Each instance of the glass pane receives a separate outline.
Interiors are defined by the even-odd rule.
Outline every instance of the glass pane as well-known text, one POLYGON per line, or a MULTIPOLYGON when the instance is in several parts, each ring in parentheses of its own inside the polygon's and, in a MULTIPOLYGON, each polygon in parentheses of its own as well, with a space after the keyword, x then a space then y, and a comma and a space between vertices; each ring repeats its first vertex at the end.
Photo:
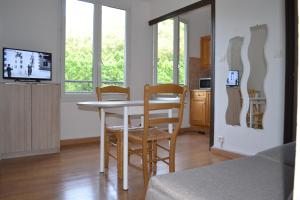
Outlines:
POLYGON ((93 90, 93 82, 91 81, 65 81, 65 88, 68 88, 68 93, 85 93, 89 92, 93 90))
POLYGON ((158 59, 157 66, 157 83, 173 83, 173 50, 174 46, 173 41, 174 20, 172 19, 168 19, 158 24, 158 34, 157 55, 158 59))
POLYGON ((113 8, 104 6, 102 6, 102 49, 101 56, 102 54, 101 75, 101 86, 112 85, 124 85, 125 79, 125 32, 126 12, 123 10, 113 8))
POLYGON ((187 46, 186 41, 187 43, 187 37, 186 24, 182 22, 180 22, 179 31, 179 84, 181 85, 185 85, 186 83, 185 76, 186 78, 186 71, 187 61, 186 56, 187 50, 187 46))
MULTIPOLYGON (((93 4, 76 0, 66 0, 66 32, 65 55, 65 80, 79 81, 92 81, 93 73, 92 74, 93 62, 93 26, 94 6, 93 4)), ((88 84, 83 84, 79 83, 74 84, 66 83, 65 86, 65 92, 74 92, 79 91, 92 92, 92 87, 88 84)))

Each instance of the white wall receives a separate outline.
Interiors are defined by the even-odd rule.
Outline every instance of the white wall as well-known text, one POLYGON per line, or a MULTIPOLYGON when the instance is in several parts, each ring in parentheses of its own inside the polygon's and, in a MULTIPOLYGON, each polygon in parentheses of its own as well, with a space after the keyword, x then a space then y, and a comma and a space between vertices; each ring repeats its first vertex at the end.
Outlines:
MULTIPOLYGON (((62 19, 61 0, 0 0, 0 48, 7 47, 45 51, 53 53, 53 82, 61 82, 61 66, 60 57, 61 53, 62 33, 60 29, 62 19)), ((129 64, 128 68, 129 72, 128 83, 131 88, 133 99, 141 99, 143 96, 143 88, 144 84, 152 82, 152 29, 147 23, 150 18, 150 6, 147 1, 133 0, 125 0, 121 2, 115 2, 122 6, 128 8, 129 33, 130 37, 128 45, 129 49, 129 64)), ((63 99, 61 105, 61 138, 63 139, 87 137, 99 135, 99 120, 97 112, 91 112, 79 110, 76 105, 78 99, 68 100, 63 99)), ((95 97, 81 99, 84 100, 94 100, 95 97)), ((115 3, 110 1, 108 3, 115 3)))
POLYGON ((285 58, 284 51, 285 47, 284 0, 254 0, 250 1, 246 0, 216 0, 216 51, 215 64, 216 68, 215 75, 216 82, 215 87, 215 147, 222 148, 218 142, 218 136, 224 136, 224 142, 223 149, 234 152, 245 154, 254 154, 260 151, 283 143, 284 107, 284 94, 285 58), (261 130, 250 129, 246 127, 246 114, 248 109, 247 82, 249 74, 249 65, 247 51, 250 40, 250 27, 258 24, 267 24, 268 28, 268 35, 265 50, 268 71, 265 81, 265 86, 267 105, 263 123, 265 128, 261 130), (242 93, 244 104, 241 114, 241 126, 231 126, 226 124, 225 119, 225 115, 227 104, 225 81, 226 83, 226 72, 228 68, 226 60, 226 50, 228 46, 229 39, 236 36, 241 36, 245 38, 242 48, 242 58, 244 66, 244 73, 241 83, 242 93))
MULTIPOLYGON (((0 0, 0 48, 4 47, 8 47, 41 51, 52 53, 53 65, 53 82, 60 82, 59 44, 59 32, 58 32, 60 15, 59 10, 59 0, 19 0, 0 0)), ((0 64, 2 67, 2 58, 0 64)), ((2 78, 1 74, 0 81, 2 78)))
MULTIPOLYGON (((45 51, 53 53, 53 82, 61 82, 61 56, 62 31, 60 30, 62 17, 61 0, 4 0, 0 2, 0 47, 6 46, 7 47, 45 51)), ((128 8, 129 38, 128 44, 129 50, 128 83, 131 89, 133 99, 143 99, 143 88, 146 83, 152 83, 152 27, 148 26, 148 22, 151 18, 149 2, 140 0, 124 0, 122 1, 107 1, 110 5, 116 3, 120 7, 128 8)), ((77 108, 76 102, 80 100, 95 100, 95 95, 82 98, 62 98, 61 105, 61 139, 79 138, 99 136, 99 120, 97 112, 84 111, 77 108)), ((188 118, 185 118, 184 123, 188 125, 188 118)))
POLYGON ((151 0, 151 19, 153 19, 161 16, 176 10, 194 3, 200 1, 198 0, 151 0))
MULTIPOLYGON (((300 147, 299 142, 297 142, 296 147, 296 160, 295 169, 294 184, 294 188, 299 188, 300 186, 300 147)), ((298 190, 294 190, 294 194, 293 195, 294 199, 300 199, 300 191, 298 190)), ((299 134, 299 131, 297 131, 297 134, 299 134)), ((299 118, 299 113, 298 115, 298 120, 299 118)), ((298 100, 298 104, 299 106, 299 102, 298 100)))
MULTIPOLYGON (((300 186, 300 145, 299 141, 300 129, 299 124, 300 126, 300 98, 298 98, 297 103, 297 123, 296 140, 296 150, 295 167, 294 186, 294 188, 299 188, 300 186)), ((298 189, 299 190, 294 190, 293 198, 296 199, 300 199, 300 190, 298 189)), ((300 84, 298 81, 298 86, 297 91, 299 95, 300 93, 300 84)), ((300 58, 300 51, 298 51, 298 58, 300 58)), ((300 77, 300 71, 299 69, 298 71, 298 77, 300 77)), ((298 35, 300 31, 300 28, 298 25, 298 35)), ((298 11, 300 8, 300 4, 298 4, 298 11)), ((298 39, 298 46, 300 45, 300 41, 298 39)), ((300 66, 299 62, 298 65, 298 70, 299 68, 300 66)), ((298 15, 298 19, 299 21, 299 17, 298 15)))
MULTIPOLYGON (((254 154, 260 151, 283 143, 283 133, 284 93, 284 63, 285 61, 284 48, 285 31, 284 26, 284 0, 254 0, 250 1, 246 0, 216 0, 216 55, 215 59, 216 67, 215 122, 215 147, 234 152, 245 154, 254 154), (246 114, 248 109, 247 80, 249 73, 249 65, 247 53, 247 49, 250 41, 250 32, 249 27, 259 24, 268 24, 268 37, 266 47, 266 55, 268 71, 265 82, 265 88, 267 100, 267 108, 264 119, 264 130, 257 130, 246 128, 246 114), (245 38, 242 50, 242 57, 244 64, 245 72, 241 83, 244 105, 241 116, 242 127, 233 127, 225 123, 225 115, 227 104, 227 97, 225 85, 226 81, 226 72, 228 68, 226 61, 226 53, 229 39, 236 36, 241 36, 245 38), (223 148, 218 142, 218 136, 222 136, 225 138, 223 148)), ((191 0, 187 1, 173 0, 153 0, 151 4, 151 19, 155 18, 193 3, 198 2, 191 0)))
MULTIPOLYGON (((147 23, 150 16, 150 7, 148 3, 144 1, 132 0, 128 0, 121 2, 130 8, 128 12, 129 29, 129 44, 127 44, 129 48, 129 57, 130 55, 128 70, 128 85, 130 86, 131 90, 132 99, 142 99, 144 86, 147 83, 152 83, 152 29, 147 23)), ((61 139, 80 138, 98 136, 100 133, 100 124, 97 112, 85 111, 79 110, 76 104, 77 98, 73 101, 63 101, 61 104, 61 139)), ((85 100, 95 100, 96 96, 92 98, 84 99, 85 100)))
POLYGON ((194 10, 180 15, 180 17, 188 22, 189 32, 189 57, 200 57, 200 37, 208 35, 212 34, 211 33, 211 6, 205 6, 205 7, 194 10))
MULTIPOLYGON (((216 88, 215 113, 215 143, 218 148, 217 136, 225 136, 225 141, 223 149, 245 154, 252 154, 264 149, 281 144, 283 140, 284 68, 284 17, 284 5, 283 0, 216 0, 216 88), (245 37, 242 56, 244 61, 245 71, 242 83, 244 102, 248 106, 246 84, 249 71, 249 65, 246 54, 250 34, 249 27, 258 24, 268 24, 269 34, 266 46, 266 52, 268 67, 268 72, 265 84, 265 89, 268 102, 264 120, 265 129, 261 130, 255 130, 246 128, 245 118, 248 107, 244 106, 242 112, 242 127, 233 127, 225 124, 225 114, 227 103, 225 86, 227 66, 225 60, 225 55, 229 39, 237 35, 245 37)), ((60 45, 61 41, 60 22, 60 0, 0 0, 0 46, 39 50, 53 53, 53 82, 60 82, 60 45)), ((149 2, 136 0, 121 1, 130 7, 130 39, 129 43, 130 49, 130 59, 129 80, 133 80, 129 84, 132 90, 132 96, 136 99, 142 98, 144 83, 152 83, 152 29, 146 24, 149 20, 193 3, 198 0, 189 0, 185 1, 179 0, 154 0, 149 2)), ((63 101, 61 105, 61 138, 65 139, 95 136, 99 135, 98 114, 80 110, 76 107, 75 102, 63 101)))

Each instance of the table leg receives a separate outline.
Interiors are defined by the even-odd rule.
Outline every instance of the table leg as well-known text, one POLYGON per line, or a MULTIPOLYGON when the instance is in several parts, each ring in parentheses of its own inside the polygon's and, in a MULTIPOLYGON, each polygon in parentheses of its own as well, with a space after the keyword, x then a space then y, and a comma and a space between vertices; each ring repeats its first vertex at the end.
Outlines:
POLYGON ((100 173, 104 173, 104 145, 105 139, 104 141, 105 127, 105 113, 103 108, 101 108, 101 119, 100 117, 101 121, 100 134, 100 173))
POLYGON ((123 190, 128 190, 128 107, 125 106, 124 109, 124 114, 123 112, 124 118, 124 125, 123 142, 123 190))
MULTIPOLYGON (((168 124, 168 132, 171 133, 173 132, 173 124, 168 124)), ((168 118, 172 118, 172 109, 169 109, 168 112, 168 118)))

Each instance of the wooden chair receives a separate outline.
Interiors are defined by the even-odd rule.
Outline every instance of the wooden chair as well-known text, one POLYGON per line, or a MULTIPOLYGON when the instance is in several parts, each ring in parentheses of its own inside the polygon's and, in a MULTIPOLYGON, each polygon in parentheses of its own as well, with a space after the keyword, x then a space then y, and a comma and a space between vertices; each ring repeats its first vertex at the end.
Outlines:
POLYGON ((146 189, 149 178, 149 169, 151 173, 156 174, 157 161, 162 161, 169 165, 169 172, 175 172, 175 154, 176 138, 181 126, 183 115, 184 105, 184 101, 187 89, 187 88, 172 84, 162 84, 164 85, 150 86, 145 84, 144 91, 144 128, 140 129, 130 130, 128 136, 129 142, 137 144, 142 148, 135 151, 131 149, 130 154, 135 153, 142 157, 142 164, 144 180, 144 185, 146 189), (166 94, 166 93, 170 94, 171 93, 177 95, 179 99, 179 102, 171 103, 155 103, 150 101, 152 97, 161 94, 166 94), (177 116, 170 118, 160 115, 159 117, 153 118, 150 117, 150 111, 165 110, 167 109, 177 109, 177 116), (162 129, 155 127, 162 124, 171 124, 175 125, 171 133, 162 129), (158 156, 157 149, 159 147, 169 153, 168 157, 162 157, 158 156), (168 141, 169 148, 167 148, 159 144, 158 145, 158 141, 164 141, 162 140, 168 141))
MULTIPOLYGON (((264 112, 263 114, 261 107, 259 105, 255 104, 254 106, 253 104, 252 117, 253 117, 252 128, 261 129, 263 128, 262 121, 264 112)), ((248 89, 248 92, 249 98, 254 98, 256 97, 258 92, 254 89, 248 89)), ((249 127, 251 126, 250 121, 250 110, 249 110, 247 114, 247 124, 249 127)), ((250 107, 248 108, 250 109, 250 107)))
MULTIPOLYGON (((122 127, 117 127, 111 126, 113 127, 105 127, 105 167, 108 168, 109 162, 109 156, 113 157, 113 158, 117 159, 117 168, 118 178, 122 179, 123 177, 123 131, 122 127), (110 145, 115 145, 117 150, 116 156, 110 153, 110 145)), ((97 97, 98 101, 107 100, 126 100, 130 100, 130 88, 126 88, 115 86, 108 86, 106 87, 97 87, 96 90, 97 97), (105 99, 105 95, 111 95, 119 95, 123 97, 122 99, 121 98, 117 99, 118 98, 110 99, 105 99)))

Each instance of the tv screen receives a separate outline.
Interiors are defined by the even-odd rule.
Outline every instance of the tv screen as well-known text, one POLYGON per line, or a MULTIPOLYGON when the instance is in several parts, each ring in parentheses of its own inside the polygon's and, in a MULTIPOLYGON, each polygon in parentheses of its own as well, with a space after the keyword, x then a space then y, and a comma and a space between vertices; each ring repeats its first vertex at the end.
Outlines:
POLYGON ((229 86, 238 86, 239 84, 239 71, 237 70, 229 70, 227 78, 227 81, 226 85, 229 86))
POLYGON ((51 80, 52 76, 52 57, 51 53, 24 50, 8 48, 3 48, 3 79, 21 79, 44 80, 51 80))

